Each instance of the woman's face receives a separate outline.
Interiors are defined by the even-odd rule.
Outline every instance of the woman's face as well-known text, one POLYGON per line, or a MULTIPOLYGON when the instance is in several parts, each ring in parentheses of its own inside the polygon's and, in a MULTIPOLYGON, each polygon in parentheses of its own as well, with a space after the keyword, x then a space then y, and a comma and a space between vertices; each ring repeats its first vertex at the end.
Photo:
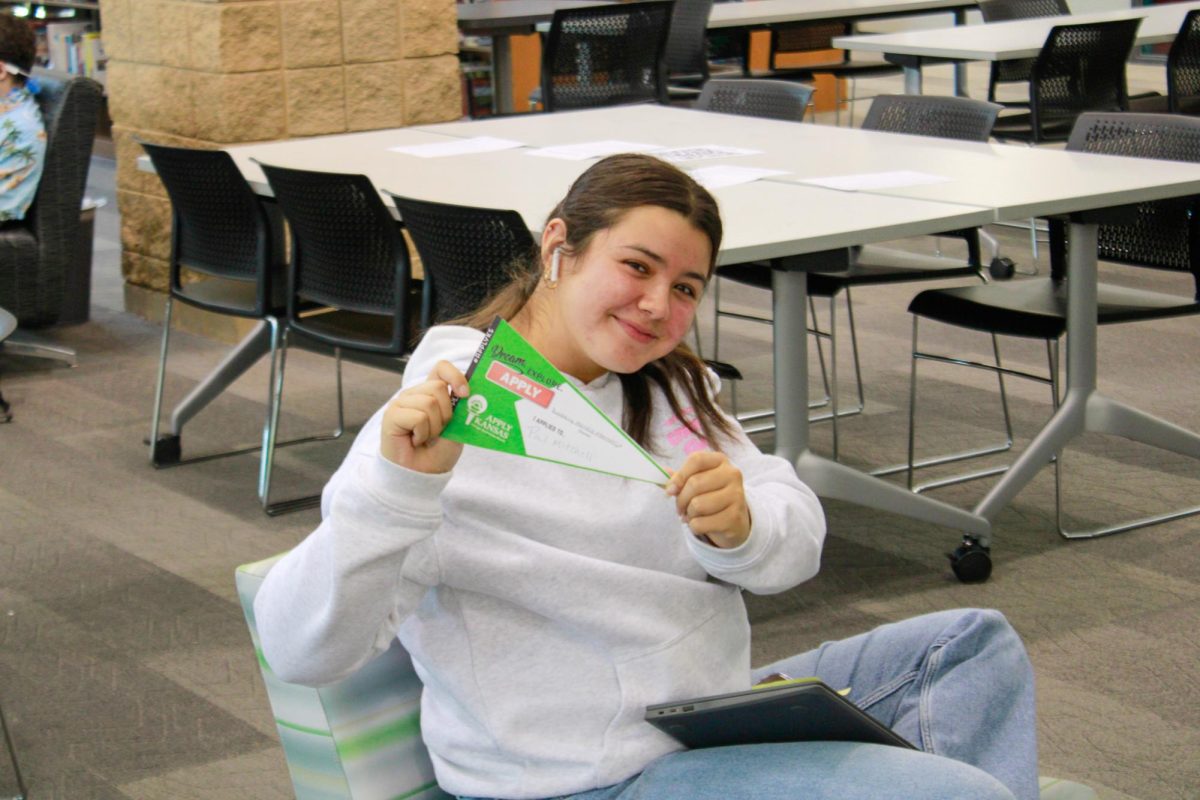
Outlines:
MULTIPOLYGON (((708 237, 675 211, 656 206, 642 206, 625 213, 616 224, 595 234, 583 253, 562 254, 559 285, 550 292, 556 332, 535 344, 563 371, 587 382, 607 371, 628 374, 671 352, 688 332, 709 275, 712 253, 708 237)), ((546 264, 564 229, 558 220, 550 222, 543 240, 546 264)))

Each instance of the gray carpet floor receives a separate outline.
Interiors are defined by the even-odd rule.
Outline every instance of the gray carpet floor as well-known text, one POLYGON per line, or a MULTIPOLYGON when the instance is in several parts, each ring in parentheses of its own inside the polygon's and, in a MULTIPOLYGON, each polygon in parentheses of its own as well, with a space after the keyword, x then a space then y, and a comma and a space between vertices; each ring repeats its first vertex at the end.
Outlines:
MULTIPOLYGON (((3 393, 14 405, 15 420, 0 427, 0 696, 31 792, 36 800, 290 797, 290 782, 232 581, 235 566, 291 547, 317 524, 317 511, 267 519, 255 499, 256 457, 246 456, 158 471, 149 466, 145 446, 161 328, 122 311, 112 199, 98 221, 92 320, 44 333, 80 351, 75 370, 10 356, 1 359, 3 393)), ((992 606, 1004 612, 1024 637, 1037 670, 1042 773, 1084 781, 1106 798, 1200 798, 1200 517, 1091 541, 1066 543, 1054 532, 1052 471, 1047 469, 995 520, 994 575, 985 585, 962 585, 951 576, 944 553, 957 545, 957 532, 842 503, 827 503, 830 534, 820 576, 779 596, 749 597, 757 664, 905 616, 956 606, 992 606)), ((1088 434, 1065 454, 1066 501, 1079 526, 1197 502, 1200 474, 1196 463, 1112 438, 1088 434)), ((861 467, 899 462, 905 450, 910 322, 905 307, 914 287, 858 291, 855 300, 868 400, 865 414, 842 421, 843 460, 861 467)), ((1200 430, 1200 330, 1192 319, 1106 329, 1100 334, 1100 381, 1103 391, 1190 428, 1200 430)), ((992 378, 966 370, 934 366, 922 369, 919 453, 996 439, 1002 431, 992 378)), ((184 452, 194 454, 254 440, 262 418, 267 374, 259 366, 185 428, 184 452)), ((333 424, 333 367, 329 359, 300 352, 289 360, 283 435, 325 430, 333 424)), ((745 408, 770 398, 769 330, 735 321, 724 326, 721 354, 748 375, 738 397, 745 408)), ((281 450, 277 480, 280 497, 316 491, 345 452, 345 441, 281 450)), ((167 402, 177 401, 223 355, 223 345, 181 333, 174 340, 167 402)), ((347 418, 357 425, 390 395, 398 381, 392 373, 347 367, 347 418)), ((1018 452, 1050 414, 1046 388, 1010 384, 1018 452)), ((990 347, 983 337, 930 328, 926 344, 986 356, 990 347)), ((1116 268, 1111 279, 1191 293, 1189 279, 1116 268)), ((1026 270, 1036 265, 1022 231, 997 228, 1004 250, 1026 270)), ((1009 364, 1040 368, 1044 354, 1038 344, 1018 342, 1004 349, 1009 364)), ((937 491, 936 496, 969 508, 990 485, 984 481, 937 491)), ((95 162, 92 194, 111 197, 112 164, 95 162)), ((768 309, 767 297, 728 288, 725 299, 744 308, 768 309)), ((828 424, 814 427, 814 449, 829 452, 828 424)), ((8 766, 0 762, 0 797, 12 782, 8 766)), ((929 251, 933 239, 905 242, 908 249, 929 251)))

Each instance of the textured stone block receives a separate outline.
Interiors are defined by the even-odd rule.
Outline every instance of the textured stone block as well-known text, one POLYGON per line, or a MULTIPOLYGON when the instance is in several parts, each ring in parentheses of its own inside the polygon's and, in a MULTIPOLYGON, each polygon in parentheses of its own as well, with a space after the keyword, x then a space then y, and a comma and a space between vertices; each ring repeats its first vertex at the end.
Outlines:
POLYGON ((279 3, 268 2, 204 4, 190 5, 189 10, 189 23, 191 27, 191 64, 193 68, 213 72, 229 73, 279 69, 283 63, 279 3))
POLYGON ((145 66, 124 60, 109 60, 106 90, 110 117, 116 122, 135 128, 145 128, 146 126, 139 95, 138 74, 145 66))
POLYGON ((346 103, 346 123, 348 131, 356 131, 398 127, 404 125, 404 64, 398 61, 349 65, 345 69, 346 103))
POLYGON ((132 53, 132 60, 146 64, 160 64, 160 39, 159 16, 161 3, 157 0, 136 0, 130 4, 130 41, 132 53))
POLYGON ((344 62, 349 63, 392 60, 401 57, 400 0, 341 0, 341 6, 344 62))
POLYGON ((281 5, 282 29, 282 50, 284 67, 291 69, 342 64, 342 37, 340 16, 335 7, 326 0, 286 0, 281 5))
POLYGON ((164 198, 127 191, 117 191, 117 197, 121 221, 121 243, 124 251, 137 253, 166 261, 170 256, 171 207, 169 201, 164 198))
MULTIPOLYGON (((167 260, 154 258, 124 249, 121 259, 122 273, 127 283, 148 288, 165 293, 168 287, 169 277, 167 260)), ((161 307, 162 298, 158 302, 161 307)))
POLYGON ((407 0, 403 6, 402 45, 405 58, 423 57, 458 53, 458 36, 456 6, 454 0, 407 0))
POLYGON ((456 56, 446 55, 419 59, 409 59, 405 61, 405 87, 404 104, 406 125, 411 125, 455 120, 462 114, 462 86, 458 62, 456 56))
POLYGON ((153 67, 146 65, 140 72, 138 87, 139 95, 138 100, 141 104, 143 121, 146 128, 180 136, 193 136, 196 131, 193 94, 194 72, 172 67, 153 67))
MULTIPOLYGON (((176 2, 162 2, 160 6, 158 18, 159 30, 159 58, 162 65, 180 68, 187 68, 191 65, 190 50, 190 24, 187 6, 176 2)), ((108 22, 106 17, 104 23, 105 41, 107 45, 108 22)))
POLYGON ((343 67, 326 67, 286 71, 286 115, 288 136, 300 136, 344 132, 346 128, 346 97, 343 67))
POLYGON ((231 143, 284 138, 287 133, 283 84, 276 72, 218 75, 196 72, 191 74, 196 123, 195 138, 218 143, 231 143))
POLYGON ((103 42, 106 55, 110 60, 122 60, 132 58, 131 5, 132 0, 100 0, 100 7, 103 24, 103 42))
POLYGON ((120 61, 110 62, 108 81, 109 110, 112 119, 126 126, 149 130, 161 130, 177 135, 191 135, 195 130, 190 77, 186 71, 161 66, 120 61))

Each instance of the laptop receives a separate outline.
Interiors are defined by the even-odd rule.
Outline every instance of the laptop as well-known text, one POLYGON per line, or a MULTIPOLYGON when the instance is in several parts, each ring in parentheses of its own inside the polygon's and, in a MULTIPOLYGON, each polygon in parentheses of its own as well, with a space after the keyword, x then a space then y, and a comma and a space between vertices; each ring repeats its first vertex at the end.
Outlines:
POLYGON ((805 741, 847 741, 880 744, 916 749, 913 745, 860 709, 852 702, 817 678, 796 680, 733 693, 647 706, 645 719, 690 749, 747 744, 805 741))

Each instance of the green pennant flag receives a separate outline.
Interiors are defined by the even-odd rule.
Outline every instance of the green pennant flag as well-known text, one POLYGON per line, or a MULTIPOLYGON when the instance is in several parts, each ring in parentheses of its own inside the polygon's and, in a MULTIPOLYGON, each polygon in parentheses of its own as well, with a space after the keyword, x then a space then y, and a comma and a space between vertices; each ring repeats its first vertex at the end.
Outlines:
POLYGON ((455 412, 441 435, 461 443, 641 481, 664 485, 670 476, 652 457, 599 409, 505 321, 498 318, 487 331, 467 373, 470 392, 468 398, 455 398, 455 412))

